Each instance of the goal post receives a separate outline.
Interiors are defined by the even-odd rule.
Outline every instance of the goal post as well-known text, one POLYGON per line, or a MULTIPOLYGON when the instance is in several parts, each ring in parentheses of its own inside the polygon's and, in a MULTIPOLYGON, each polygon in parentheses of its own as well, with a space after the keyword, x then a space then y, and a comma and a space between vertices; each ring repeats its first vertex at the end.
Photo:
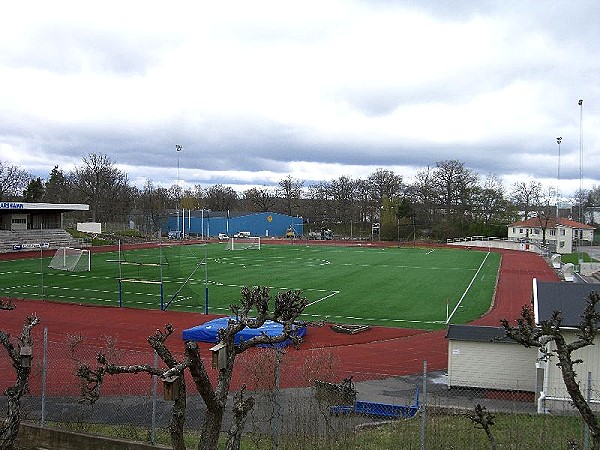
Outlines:
POLYGON ((255 249, 260 250, 261 246, 260 237, 256 236, 257 237, 248 237, 238 238, 234 237, 230 238, 226 246, 226 250, 242 250, 255 249))
POLYGON ((59 247, 50 262, 48 267, 54 269, 76 272, 89 271, 91 270, 91 255, 90 250, 67 247, 59 247))

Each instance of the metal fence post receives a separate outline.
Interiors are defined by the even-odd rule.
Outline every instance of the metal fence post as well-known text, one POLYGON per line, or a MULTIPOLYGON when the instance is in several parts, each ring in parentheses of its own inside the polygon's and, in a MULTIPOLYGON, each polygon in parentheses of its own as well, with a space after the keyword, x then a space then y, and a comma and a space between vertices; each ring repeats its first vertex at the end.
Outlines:
POLYGON ((48 328, 44 326, 43 337, 43 344, 42 367, 42 372, 41 387, 42 391, 41 396, 41 411, 40 426, 43 427, 45 426, 46 409, 46 393, 47 371, 47 358, 48 336, 48 328))
MULTIPOLYGON (((587 383, 587 392, 586 399, 588 404, 590 404, 591 400, 592 386, 592 376, 591 372, 588 372, 587 383)), ((584 424, 584 439, 583 448, 584 450, 588 450, 589 448, 589 428, 587 424, 584 424)))
MULTIPOLYGON (((151 425, 151 429, 150 440, 152 445, 156 444, 155 443, 156 433, 156 425, 157 403, 157 376, 153 374, 152 379, 152 406, 151 425)), ((158 355, 155 350, 154 354, 153 365, 154 369, 158 367, 158 355)))
POLYGON ((420 404, 421 410, 421 450, 425 450, 425 442, 426 434, 425 436, 426 420, 426 415, 427 393, 427 362, 425 359, 423 362, 423 369, 422 392, 422 400, 420 404))
POLYGON ((275 410, 274 433, 274 450, 278 449, 279 438, 281 418, 281 409, 279 401, 280 369, 280 349, 275 348, 276 357, 275 374, 275 391, 274 393, 275 397, 274 402, 275 410))

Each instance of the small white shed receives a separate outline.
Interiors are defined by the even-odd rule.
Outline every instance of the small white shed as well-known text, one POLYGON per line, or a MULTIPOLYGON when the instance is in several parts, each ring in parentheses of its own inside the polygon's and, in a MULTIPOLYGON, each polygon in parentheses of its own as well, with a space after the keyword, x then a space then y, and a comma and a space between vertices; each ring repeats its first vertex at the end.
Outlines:
POLYGON ((537 349, 524 347, 507 338, 503 328, 487 326, 457 325, 450 324, 446 336, 448 340, 448 388, 461 387, 536 392, 536 365, 537 349))

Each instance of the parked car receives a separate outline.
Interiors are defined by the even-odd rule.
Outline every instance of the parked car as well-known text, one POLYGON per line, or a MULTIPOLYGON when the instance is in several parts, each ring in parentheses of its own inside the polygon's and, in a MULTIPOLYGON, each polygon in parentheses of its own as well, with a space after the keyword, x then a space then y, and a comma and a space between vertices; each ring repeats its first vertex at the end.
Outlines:
POLYGON ((223 233, 219 233, 218 235, 218 239, 221 240, 225 240, 229 239, 229 236, 227 234, 223 233))
POLYGON ((248 231, 241 231, 237 233, 232 237, 237 238, 246 238, 251 236, 251 233, 248 231))

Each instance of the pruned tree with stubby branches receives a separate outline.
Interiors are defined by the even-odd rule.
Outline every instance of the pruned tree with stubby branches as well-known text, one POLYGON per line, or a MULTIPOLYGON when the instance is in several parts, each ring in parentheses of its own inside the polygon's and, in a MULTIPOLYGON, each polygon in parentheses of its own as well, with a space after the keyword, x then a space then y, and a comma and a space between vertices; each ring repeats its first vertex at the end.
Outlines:
MULTIPOLYGON (((212 450, 217 448, 230 387, 236 356, 249 349, 261 345, 274 345, 290 340, 297 347, 301 340, 297 333, 297 321, 307 304, 307 299, 298 291, 280 291, 272 300, 268 287, 260 286, 256 287, 243 287, 239 304, 229 306, 233 314, 226 327, 219 330, 218 337, 224 353, 223 364, 219 367, 215 384, 211 383, 208 370, 200 356, 200 350, 196 342, 185 342, 185 355, 182 361, 176 361, 166 348, 164 340, 173 332, 172 327, 168 325, 165 332, 159 332, 147 340, 167 365, 167 369, 158 369, 144 365, 119 366, 110 363, 104 355, 97 355, 98 368, 93 369, 84 365, 80 366, 77 375, 85 380, 83 393, 84 397, 93 401, 98 398, 99 390, 105 375, 116 375, 120 373, 136 373, 143 372, 159 376, 163 379, 176 378, 180 384, 179 395, 175 402, 170 429, 173 448, 177 450, 186 449, 183 440, 183 429, 185 413, 185 386, 184 373, 188 369, 196 388, 205 403, 207 411, 202 424, 200 441, 197 448, 201 450, 212 450), (275 337, 262 333, 246 340, 235 340, 236 334, 247 328, 258 329, 269 320, 282 324, 282 332, 275 337)), ((246 395, 244 386, 234 400, 233 419, 227 435, 226 450, 239 449, 240 441, 244 423, 254 404, 254 398, 246 395)))
MULTIPOLYGON (((27 317, 23 326, 21 336, 14 338, 9 334, 4 331, 0 330, 0 344, 5 349, 15 371, 16 379, 14 384, 5 389, 4 394, 7 399, 7 412, 4 420, 0 428, 0 450, 12 450, 17 437, 21 420, 21 399, 29 390, 29 378, 31 371, 31 350, 33 343, 31 335, 32 330, 41 320, 37 317, 33 315, 27 317)), ((0 303, 0 310, 11 310, 15 308, 13 302, 1 300, 0 303)), ((4 373, 2 377, 9 377, 8 373, 4 373)))
POLYGON ((560 369, 563 381, 574 406, 578 411, 584 421, 589 428, 592 439, 592 450, 600 450, 600 423, 584 396, 577 381, 576 365, 584 362, 573 354, 578 350, 594 344, 594 339, 598 333, 600 322, 600 313, 595 309, 600 300, 600 295, 593 290, 588 297, 586 306, 581 316, 580 322, 576 329, 575 340, 567 339, 563 325, 563 317, 561 311, 554 311, 549 319, 545 320, 536 325, 532 310, 526 306, 522 308, 521 316, 517 320, 516 326, 511 326, 505 318, 501 322, 507 336, 518 343, 526 347, 536 347, 540 350, 542 361, 554 356, 558 359, 557 365, 560 369))
MULTIPOLYGON (((82 401, 92 404, 98 400, 100 395, 100 388, 106 375, 115 375, 129 373, 145 373, 151 376, 162 376, 165 370, 148 365, 120 365, 112 363, 105 353, 99 353, 96 358, 98 365, 93 369, 85 364, 80 364, 77 370, 77 374, 84 382, 81 387, 82 401)), ((177 393, 174 400, 169 426, 170 439, 174 450, 185 450, 184 431, 186 404, 186 393, 185 378, 181 376, 174 380, 178 387, 172 390, 177 393)), ((148 344, 152 347, 163 362, 170 369, 186 366, 186 361, 178 361, 167 347, 165 343, 169 336, 174 332, 174 328, 171 324, 167 324, 164 330, 158 330, 152 335, 147 338, 148 344)))

